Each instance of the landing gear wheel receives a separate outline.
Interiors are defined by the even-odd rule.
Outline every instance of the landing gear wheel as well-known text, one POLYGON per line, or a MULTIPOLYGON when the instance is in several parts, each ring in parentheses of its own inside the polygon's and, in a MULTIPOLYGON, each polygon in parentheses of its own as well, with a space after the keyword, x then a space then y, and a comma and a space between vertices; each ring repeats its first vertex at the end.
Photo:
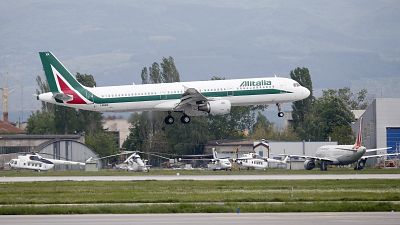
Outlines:
POLYGON ((327 171, 327 166, 328 166, 326 162, 322 161, 320 164, 320 170, 323 171, 327 171))
POLYGON ((366 161, 366 159, 362 159, 357 162, 355 167, 354 170, 361 170, 365 167, 366 161))
POLYGON ((173 117, 170 115, 169 115, 164 119, 166 120, 164 120, 166 124, 170 125, 174 123, 175 120, 174 117, 173 117))
POLYGON ((191 120, 192 119, 188 116, 184 114, 180 119, 183 124, 186 124, 190 122, 191 120))
POLYGON ((276 105, 278 109, 278 117, 283 117, 284 115, 284 114, 281 109, 281 104, 280 103, 276 103, 276 105))

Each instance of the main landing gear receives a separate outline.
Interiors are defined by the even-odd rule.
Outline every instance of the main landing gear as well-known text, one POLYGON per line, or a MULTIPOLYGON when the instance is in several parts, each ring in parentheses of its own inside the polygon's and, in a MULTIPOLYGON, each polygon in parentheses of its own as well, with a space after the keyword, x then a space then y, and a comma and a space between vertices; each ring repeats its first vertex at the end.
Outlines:
POLYGON ((276 105, 278 109, 278 117, 283 117, 284 115, 284 114, 281 109, 281 104, 280 103, 276 103, 276 105))
MULTIPOLYGON (((171 112, 168 112, 168 116, 164 120, 167 125, 169 125, 173 124, 175 120, 173 116, 171 116, 171 112)), ((185 114, 184 113, 180 119, 183 124, 186 124, 190 122, 191 120, 191 118, 187 115, 185 114)))

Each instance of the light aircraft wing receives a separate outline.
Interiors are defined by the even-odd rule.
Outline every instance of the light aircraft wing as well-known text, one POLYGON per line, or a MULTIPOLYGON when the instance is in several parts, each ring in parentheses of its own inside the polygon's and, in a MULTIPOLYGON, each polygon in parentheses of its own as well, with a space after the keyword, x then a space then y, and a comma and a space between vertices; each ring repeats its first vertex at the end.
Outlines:
POLYGON ((185 92, 182 95, 182 97, 179 103, 179 104, 173 109, 178 111, 183 109, 186 105, 195 105, 199 103, 197 102, 201 102, 203 103, 209 100, 196 89, 194 88, 183 87, 185 88, 185 92))

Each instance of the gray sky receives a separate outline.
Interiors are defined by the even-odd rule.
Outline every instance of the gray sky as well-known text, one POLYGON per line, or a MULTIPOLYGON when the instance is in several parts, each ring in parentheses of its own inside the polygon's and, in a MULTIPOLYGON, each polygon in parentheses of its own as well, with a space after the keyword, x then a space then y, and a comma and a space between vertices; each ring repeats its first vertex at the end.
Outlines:
MULTIPOLYGON (((183 81, 206 80, 215 75, 231 78, 270 76, 274 74, 288 76, 289 72, 296 67, 309 67, 312 76, 314 88, 317 93, 326 88, 339 88, 348 86, 355 90, 367 88, 372 97, 400 97, 400 13, 400 1, 370 1, 366 0, 352 1, 313 1, 309 0, 297 1, 204 1, 173 1, 124 1, 120 0, 106 1, 97 0, 89 1, 52 0, 34 1, 2 0, 0 4, 0 76, 8 75, 8 82, 14 90, 10 97, 10 118, 17 121, 21 109, 28 112, 39 108, 40 104, 32 96, 36 87, 35 77, 42 72, 38 51, 52 51, 67 67, 71 72, 89 73, 94 75, 99 86, 140 83, 140 73, 143 66, 147 66, 165 56, 173 56, 183 81)), ((0 83, 4 82, 1 76, 0 83)))

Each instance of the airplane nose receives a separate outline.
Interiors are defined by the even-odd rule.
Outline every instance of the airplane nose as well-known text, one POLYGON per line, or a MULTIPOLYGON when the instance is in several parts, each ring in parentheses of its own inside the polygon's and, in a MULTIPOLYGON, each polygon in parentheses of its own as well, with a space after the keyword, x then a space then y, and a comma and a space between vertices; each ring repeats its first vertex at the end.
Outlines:
POLYGON ((304 97, 303 95, 304 99, 310 96, 310 92, 307 88, 303 87, 303 93, 304 97))

